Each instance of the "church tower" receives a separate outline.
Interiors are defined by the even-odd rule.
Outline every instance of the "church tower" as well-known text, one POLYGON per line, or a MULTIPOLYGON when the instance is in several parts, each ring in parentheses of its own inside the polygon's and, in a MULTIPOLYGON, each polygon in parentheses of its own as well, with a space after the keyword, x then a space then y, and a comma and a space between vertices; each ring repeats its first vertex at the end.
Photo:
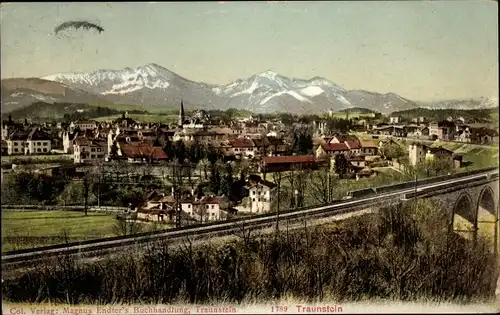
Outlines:
POLYGON ((184 111, 183 101, 181 100, 179 115, 178 126, 182 128, 185 120, 185 116, 184 111))

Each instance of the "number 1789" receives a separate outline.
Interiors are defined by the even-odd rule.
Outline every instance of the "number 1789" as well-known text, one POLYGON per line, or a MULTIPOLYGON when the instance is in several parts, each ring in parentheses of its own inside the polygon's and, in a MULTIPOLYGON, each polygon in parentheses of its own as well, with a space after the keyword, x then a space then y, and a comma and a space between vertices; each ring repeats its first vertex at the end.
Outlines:
POLYGON ((289 307, 285 306, 278 305, 276 306, 271 306, 271 311, 274 312, 287 312, 288 308, 289 307))

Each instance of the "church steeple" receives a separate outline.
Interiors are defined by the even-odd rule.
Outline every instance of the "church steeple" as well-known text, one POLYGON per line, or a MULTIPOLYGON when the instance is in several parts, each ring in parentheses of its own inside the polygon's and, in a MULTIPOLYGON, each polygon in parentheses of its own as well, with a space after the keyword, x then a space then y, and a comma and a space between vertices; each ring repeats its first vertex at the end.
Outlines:
POLYGON ((184 110, 183 101, 181 100, 179 115, 179 119, 178 124, 179 127, 183 127, 184 121, 185 121, 185 117, 184 110))

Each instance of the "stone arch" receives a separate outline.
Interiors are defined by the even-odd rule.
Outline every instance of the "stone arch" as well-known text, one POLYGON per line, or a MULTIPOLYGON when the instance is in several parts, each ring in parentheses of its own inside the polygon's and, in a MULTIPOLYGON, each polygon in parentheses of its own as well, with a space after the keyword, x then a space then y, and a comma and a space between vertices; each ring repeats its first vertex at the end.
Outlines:
POLYGON ((497 227, 498 213, 497 204, 494 192, 490 186, 485 186, 481 191, 479 195, 477 203, 476 212, 476 224, 478 235, 485 238, 489 241, 494 245, 494 249, 497 250, 498 226, 497 227))
POLYGON ((451 217, 450 232, 454 232, 469 240, 474 240, 476 231, 476 218, 475 211, 473 205, 472 199, 468 193, 464 192, 459 195, 456 201, 453 206, 453 209, 451 217))

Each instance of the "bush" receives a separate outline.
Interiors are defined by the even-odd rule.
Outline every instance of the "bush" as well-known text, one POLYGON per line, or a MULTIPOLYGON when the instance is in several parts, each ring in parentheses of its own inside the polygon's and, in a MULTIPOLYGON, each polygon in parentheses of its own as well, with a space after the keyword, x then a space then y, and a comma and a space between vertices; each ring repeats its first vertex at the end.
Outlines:
MULTIPOLYGON (((308 301, 322 300, 355 301, 364 298, 387 298, 407 301, 420 299, 472 301, 493 297, 498 270, 492 255, 481 238, 476 248, 456 235, 447 235, 446 212, 437 204, 420 201, 416 204, 399 205, 384 209, 378 214, 347 220, 339 227, 320 226, 263 237, 233 241, 219 246, 207 244, 196 246, 188 242, 176 249, 168 249, 167 243, 150 246, 146 254, 124 253, 121 259, 108 259, 97 264, 83 265, 71 260, 58 262, 63 269, 49 263, 38 265, 36 269, 27 271, 17 279, 5 279, 2 289, 5 299, 14 302, 57 302, 114 303, 157 303, 164 304, 181 301, 196 303, 222 301, 239 303, 246 300, 268 300, 291 296, 308 301)), ((121 224, 117 229, 126 234, 129 229, 121 224)))

